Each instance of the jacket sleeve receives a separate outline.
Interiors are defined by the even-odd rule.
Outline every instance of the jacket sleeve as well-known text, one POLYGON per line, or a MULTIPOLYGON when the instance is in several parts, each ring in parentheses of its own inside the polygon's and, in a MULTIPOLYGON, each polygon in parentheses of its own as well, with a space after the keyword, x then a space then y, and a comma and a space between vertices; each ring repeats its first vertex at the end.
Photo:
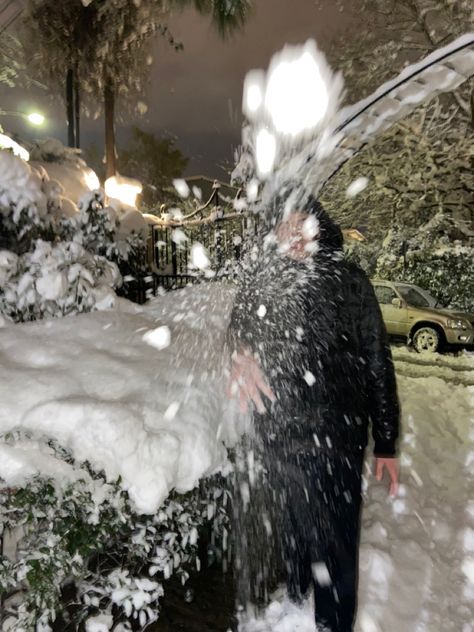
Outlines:
POLYGON ((362 277, 361 308, 361 338, 363 359, 367 376, 367 403, 372 425, 372 433, 374 440, 374 455, 379 456, 395 456, 397 451, 397 439, 399 434, 400 412, 394 367, 385 327, 373 287, 364 273, 362 277))

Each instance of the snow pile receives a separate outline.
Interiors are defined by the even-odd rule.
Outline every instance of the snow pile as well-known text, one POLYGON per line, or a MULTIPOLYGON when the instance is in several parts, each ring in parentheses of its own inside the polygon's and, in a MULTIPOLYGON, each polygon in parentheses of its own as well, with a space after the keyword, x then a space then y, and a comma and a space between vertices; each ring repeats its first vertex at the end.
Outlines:
MULTIPOLYGON (((474 455, 474 430, 473 426, 474 388, 471 384, 474 376, 474 355, 465 353, 462 357, 430 356, 432 364, 428 358, 397 349, 395 355, 399 362, 403 359, 405 364, 413 358, 411 377, 397 376, 403 413, 403 435, 401 445, 401 486, 398 498, 392 500, 388 497, 386 484, 377 483, 372 474, 372 457, 367 460, 365 468, 365 500, 363 512, 360 555, 359 610, 355 632, 396 632, 403 630, 418 632, 469 632, 474 618, 474 505, 472 501, 472 467, 474 455), (457 373, 457 382, 451 383, 452 373, 457 373), (447 373, 448 381, 443 380, 443 370, 447 373), (433 368, 440 377, 433 377, 433 368)), ((279 594, 259 617, 241 616, 240 632, 315 632, 311 596, 300 609, 289 602, 285 594, 279 594)))
POLYGON ((225 461, 223 414, 222 356, 229 302, 229 290, 216 284, 206 288, 199 286, 159 298, 140 313, 105 312, 21 325, 6 325, 0 332, 0 435, 21 429, 24 439, 18 446, 3 443, 0 476, 9 485, 21 485, 34 474, 53 472, 54 453, 37 453, 37 443, 50 439, 71 450, 76 462, 88 461, 96 471, 104 470, 110 482, 121 476, 123 486, 138 509, 145 513, 154 513, 173 488, 181 492, 191 490, 198 481, 225 461), (164 330, 168 344, 162 344, 164 330), (32 444, 25 443, 25 437, 31 437, 32 444))

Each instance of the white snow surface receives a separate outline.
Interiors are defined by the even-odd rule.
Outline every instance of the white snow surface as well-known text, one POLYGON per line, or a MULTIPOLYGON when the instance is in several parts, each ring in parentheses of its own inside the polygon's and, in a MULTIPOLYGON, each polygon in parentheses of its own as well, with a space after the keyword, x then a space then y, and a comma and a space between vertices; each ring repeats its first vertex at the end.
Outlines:
MULTIPOLYGON (((224 391, 221 381, 224 336, 230 304, 228 288, 214 285, 190 288, 158 298, 139 313, 111 311, 17 325, 6 324, 0 330, 0 435, 15 430, 27 431, 32 438, 14 446, 0 442, 0 477, 9 485, 19 485, 40 472, 50 476, 54 471, 54 454, 44 446, 40 451, 37 443, 49 438, 70 449, 78 462, 89 461, 96 470, 104 470, 110 481, 120 476, 139 512, 154 513, 173 488, 183 492, 192 489, 202 477, 212 472, 225 462, 225 450, 222 444, 224 391), (162 332, 166 331, 169 345, 153 344, 162 332)), ((58 477, 66 482, 79 476, 71 471, 58 461, 58 477)))
MULTIPOLYGON (((365 491, 360 548, 359 607, 355 632, 472 632, 474 617, 474 502, 472 493, 474 465, 474 353, 465 353, 457 357, 434 354, 419 355, 404 348, 394 348, 394 356, 403 416, 403 434, 401 442, 401 488, 396 500, 389 499, 387 480, 379 484, 372 475, 373 459, 369 454, 365 466, 364 485, 365 491)), ((311 594, 301 608, 289 601, 284 591, 280 590, 266 610, 257 616, 253 613, 240 616, 240 632, 316 632, 313 616, 313 602, 311 594)))

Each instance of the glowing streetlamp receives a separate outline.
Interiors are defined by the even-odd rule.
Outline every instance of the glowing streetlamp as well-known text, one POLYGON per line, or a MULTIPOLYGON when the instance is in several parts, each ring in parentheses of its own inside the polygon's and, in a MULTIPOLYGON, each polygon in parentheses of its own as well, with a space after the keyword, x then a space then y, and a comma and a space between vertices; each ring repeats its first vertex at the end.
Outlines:
POLYGON ((38 126, 42 126, 45 122, 45 116, 38 112, 32 112, 26 116, 26 119, 33 125, 38 126))
POLYGON ((35 126, 42 126, 45 122, 45 116, 38 112, 32 112, 28 114, 12 111, 8 111, 0 110, 0 115, 5 116, 12 116, 21 118, 25 120, 31 124, 35 126))

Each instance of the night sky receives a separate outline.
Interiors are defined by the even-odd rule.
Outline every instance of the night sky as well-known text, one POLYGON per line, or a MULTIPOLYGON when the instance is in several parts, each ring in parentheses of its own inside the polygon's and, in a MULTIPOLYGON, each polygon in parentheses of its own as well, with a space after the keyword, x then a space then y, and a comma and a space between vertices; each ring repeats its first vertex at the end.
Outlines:
MULTIPOLYGON (((161 38, 154 45, 154 64, 152 68, 149 87, 144 99, 149 108, 147 116, 139 118, 123 114, 118 122, 119 147, 126 142, 132 124, 158 134, 166 133, 177 137, 177 143, 183 153, 191 159, 187 171, 189 175, 203 175, 227 179, 223 166, 232 164, 234 148, 239 144, 241 125, 241 101, 243 80, 248 69, 261 67, 266 68, 272 54, 286 43, 300 43, 313 36, 324 51, 330 51, 340 37, 354 32, 358 17, 347 7, 341 12, 334 0, 255 0, 255 8, 244 29, 226 40, 222 40, 210 24, 209 18, 201 17, 192 10, 188 10, 171 18, 169 24, 174 37, 184 43, 184 51, 176 52, 161 38)), ((38 109, 48 117, 48 125, 40 132, 27 127, 17 118, 3 116, 1 121, 4 128, 27 138, 53 136, 65 142, 66 128, 64 107, 58 100, 54 102, 46 92, 40 89, 25 91, 0 86, 1 107, 6 110, 38 109)), ((92 121, 84 118, 82 122, 82 146, 86 147, 93 143, 101 147, 102 133, 102 119, 92 121)))

